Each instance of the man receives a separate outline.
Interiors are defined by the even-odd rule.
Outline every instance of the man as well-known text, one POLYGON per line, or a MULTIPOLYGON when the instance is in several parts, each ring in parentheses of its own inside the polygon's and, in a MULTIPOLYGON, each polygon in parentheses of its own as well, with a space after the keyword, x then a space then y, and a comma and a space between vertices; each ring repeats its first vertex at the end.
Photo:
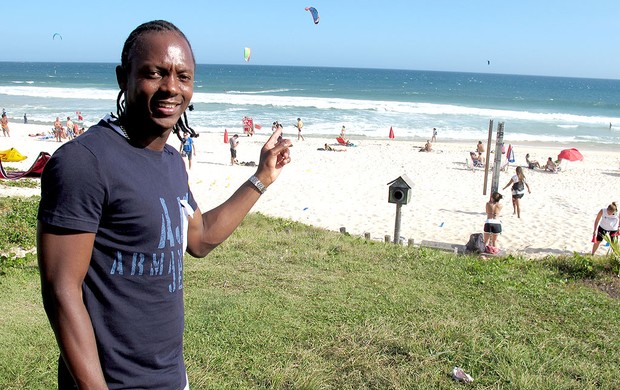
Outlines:
POLYGON ((304 125, 301 119, 299 118, 297 118, 297 123, 295 126, 298 130, 298 140, 305 140, 305 139, 301 133, 302 129, 304 125))
POLYGON ((196 155, 194 143, 193 139, 190 137, 188 132, 183 132, 183 139, 179 150, 183 157, 187 157, 188 161, 189 169, 191 169, 192 165, 192 156, 196 155))
POLYGON ((198 207, 188 184, 187 172, 178 151, 167 143, 170 133, 193 132, 184 115, 193 95, 195 58, 188 40, 177 27, 167 21, 151 21, 138 26, 126 40, 116 74, 120 92, 117 101, 117 117, 108 116, 81 136, 59 147, 46 166, 41 181, 42 193, 38 216, 37 247, 44 306, 60 349, 58 372, 58 388, 119 389, 188 389, 183 352, 183 256, 185 251, 196 257, 203 257, 229 237, 269 185, 277 179, 283 167, 290 162, 288 139, 276 143, 277 131, 263 146, 256 172, 223 204, 203 214, 198 207))
POLYGON ((74 124, 70 117, 67 117, 66 126, 67 132, 67 136, 69 140, 75 138, 74 129, 74 124))
POLYGON ((234 136, 230 138, 229 142, 230 146, 231 161, 231 165, 233 165, 238 164, 237 157, 237 149, 236 149, 239 143, 237 134, 234 135, 234 136))
POLYGON ((54 123, 54 134, 57 142, 61 142, 62 135, 63 131, 63 128, 60 120, 59 117, 57 117, 54 123))
POLYGON ((2 129, 3 135, 6 137, 10 137, 10 133, 8 117, 7 117, 6 113, 3 113, 0 120, 0 125, 2 129))

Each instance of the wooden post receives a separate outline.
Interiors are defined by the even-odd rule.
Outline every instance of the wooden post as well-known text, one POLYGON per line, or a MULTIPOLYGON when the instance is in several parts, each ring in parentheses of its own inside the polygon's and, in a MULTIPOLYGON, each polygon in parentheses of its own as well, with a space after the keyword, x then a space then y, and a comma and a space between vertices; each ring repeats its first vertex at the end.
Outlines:
POLYGON ((398 244, 400 240, 401 220, 401 210, 402 204, 398 203, 397 202, 396 206, 395 230, 394 231, 394 244, 398 244))
POLYGON ((370 233, 366 232, 365 234, 364 232, 364 236, 366 240, 370 240, 371 238, 371 237, 370 233))
POLYGON ((346 234, 346 227, 340 227, 340 233, 345 234, 346 234))
POLYGON ((486 155, 485 173, 484 176, 483 195, 487 195, 487 190, 488 174, 490 159, 491 146, 492 138, 493 124, 493 120, 490 120, 489 122, 488 137, 486 155))
POLYGON ((385 243, 390 243, 391 239, 390 235, 385 235, 384 238, 385 243))
POLYGON ((501 167, 501 162, 503 157, 502 153, 504 130, 504 122, 499 122, 497 129, 497 134, 495 150, 495 156, 493 173, 493 177, 491 185, 491 194, 498 191, 499 185, 499 179, 501 167))
POLYGON ((410 247, 414 246, 414 239, 410 238, 408 241, 408 246, 410 247))

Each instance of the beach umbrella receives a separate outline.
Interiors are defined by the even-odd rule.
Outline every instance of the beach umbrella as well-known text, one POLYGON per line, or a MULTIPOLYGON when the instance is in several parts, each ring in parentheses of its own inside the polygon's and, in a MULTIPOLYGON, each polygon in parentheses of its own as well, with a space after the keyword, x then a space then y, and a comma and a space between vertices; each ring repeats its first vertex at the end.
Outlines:
POLYGON ((572 161, 580 161, 584 160, 582 155, 578 150, 574 148, 569 148, 571 149, 566 149, 561 151, 558 155, 558 159, 572 161))
POLYGON ((229 142, 229 138, 228 134, 227 129, 225 129, 224 134, 224 143, 228 143, 229 142))
POLYGON ((390 127, 389 134, 389 138, 391 139, 395 138, 394 133, 392 127, 390 127))

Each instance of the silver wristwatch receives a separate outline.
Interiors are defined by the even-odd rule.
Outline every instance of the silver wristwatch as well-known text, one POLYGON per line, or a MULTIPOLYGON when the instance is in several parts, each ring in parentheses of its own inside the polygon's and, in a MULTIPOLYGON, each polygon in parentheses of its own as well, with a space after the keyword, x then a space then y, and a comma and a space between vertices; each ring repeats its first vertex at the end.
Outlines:
POLYGON ((266 190, 266 188, 262 182, 254 175, 252 175, 249 179, 249 180, 258 190, 261 194, 264 194, 266 190))

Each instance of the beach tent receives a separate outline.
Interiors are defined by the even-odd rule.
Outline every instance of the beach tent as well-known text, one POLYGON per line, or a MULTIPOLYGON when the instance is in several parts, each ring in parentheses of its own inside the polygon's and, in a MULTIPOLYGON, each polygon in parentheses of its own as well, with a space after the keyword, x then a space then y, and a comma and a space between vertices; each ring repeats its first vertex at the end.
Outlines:
POLYGON ((25 160, 27 157, 18 152, 15 148, 11 148, 11 149, 0 151, 0 161, 5 162, 16 162, 25 160))
POLYGON ((0 161, 0 179, 9 179, 13 180, 18 179, 25 177, 40 177, 43 170, 46 164, 52 156, 46 152, 41 152, 36 159, 32 166, 28 170, 24 171, 7 171, 6 172, 0 161))

